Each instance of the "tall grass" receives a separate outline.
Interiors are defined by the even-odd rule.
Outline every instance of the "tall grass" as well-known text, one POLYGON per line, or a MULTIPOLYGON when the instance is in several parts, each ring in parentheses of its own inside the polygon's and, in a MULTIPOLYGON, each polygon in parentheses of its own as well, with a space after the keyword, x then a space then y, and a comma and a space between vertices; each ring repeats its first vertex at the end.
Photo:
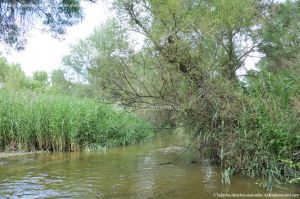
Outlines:
POLYGON ((237 130, 239 140, 235 142, 233 147, 239 148, 244 150, 243 155, 240 159, 242 165, 241 169, 243 173, 250 176, 263 175, 268 179, 280 179, 300 183, 299 177, 300 175, 300 167, 298 166, 300 162, 300 110, 298 106, 300 100, 300 82, 298 76, 292 72, 282 71, 279 73, 270 75, 268 71, 262 70, 255 78, 251 80, 246 93, 249 99, 241 117, 239 119, 239 126, 237 130))
POLYGON ((128 113, 114 110, 112 106, 99 103, 93 100, 87 99, 80 99, 69 96, 63 96, 37 95, 33 93, 19 93, 4 91, 0 91, 0 150, 40 150, 63 151, 73 151, 82 149, 88 147, 108 147, 132 144, 139 142, 151 135, 149 124, 139 119, 128 113))
POLYGON ((220 83, 208 84, 204 94, 194 99, 184 113, 189 116, 187 122, 191 127, 197 127, 192 130, 197 132, 199 142, 198 145, 201 152, 201 156, 206 155, 220 163, 220 164, 225 173, 229 167, 234 171, 253 177, 263 176, 270 181, 275 179, 295 183, 300 183, 300 82, 299 75, 293 72, 283 71, 280 73, 270 75, 269 71, 262 71, 252 76, 244 86, 233 88, 223 82, 220 83))

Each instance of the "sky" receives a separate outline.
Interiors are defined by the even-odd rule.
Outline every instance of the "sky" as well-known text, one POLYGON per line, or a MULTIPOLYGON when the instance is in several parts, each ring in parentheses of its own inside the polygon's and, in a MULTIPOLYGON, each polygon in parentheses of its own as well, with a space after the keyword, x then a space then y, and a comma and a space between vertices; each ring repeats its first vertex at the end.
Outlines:
POLYGON ((27 75, 31 75, 35 71, 41 70, 49 72, 62 66, 61 59, 62 61, 62 57, 68 53, 70 49, 70 45, 76 43, 77 41, 86 37, 93 32, 94 28, 98 26, 106 20, 109 15, 108 8, 104 5, 102 1, 98 0, 96 4, 85 2, 83 0, 83 6, 85 13, 85 17, 82 22, 78 24, 68 28, 63 40, 55 39, 48 33, 33 29, 29 34, 28 41, 24 51, 19 52, 13 51, 8 52, 4 52, 4 55, 10 63, 18 63, 21 65, 22 69, 27 75))

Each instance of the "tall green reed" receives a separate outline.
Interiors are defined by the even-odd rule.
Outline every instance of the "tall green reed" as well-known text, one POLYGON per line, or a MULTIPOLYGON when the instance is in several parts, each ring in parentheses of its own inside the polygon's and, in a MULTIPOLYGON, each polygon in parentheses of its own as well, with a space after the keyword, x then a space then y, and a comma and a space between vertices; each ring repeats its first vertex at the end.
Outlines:
POLYGON ((106 104, 102 104, 94 100, 88 99, 81 99, 69 96, 54 96, 29 92, 20 93, 5 91, 0 91, 0 150, 40 150, 63 151, 70 151, 79 150, 88 147, 111 147, 138 143, 152 134, 150 126, 147 122, 141 120, 126 112, 118 111, 111 106, 106 104))

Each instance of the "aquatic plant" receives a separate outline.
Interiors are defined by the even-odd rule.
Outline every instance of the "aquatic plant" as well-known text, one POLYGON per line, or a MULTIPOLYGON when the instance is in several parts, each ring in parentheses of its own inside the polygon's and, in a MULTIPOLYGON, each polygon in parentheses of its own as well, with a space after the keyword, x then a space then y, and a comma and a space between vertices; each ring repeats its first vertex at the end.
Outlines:
POLYGON ((224 170, 222 173, 222 178, 221 183, 224 184, 230 185, 231 184, 230 177, 233 173, 233 168, 232 170, 229 166, 229 168, 225 169, 224 170))
POLYGON ((16 92, 0 91, 0 150, 31 150, 70 151, 80 150, 89 147, 111 147, 138 143, 152 134, 151 129, 148 123, 141 120, 126 112, 114 109, 111 105, 103 104, 91 99, 81 99, 69 96, 55 95, 37 94, 30 92, 16 92))

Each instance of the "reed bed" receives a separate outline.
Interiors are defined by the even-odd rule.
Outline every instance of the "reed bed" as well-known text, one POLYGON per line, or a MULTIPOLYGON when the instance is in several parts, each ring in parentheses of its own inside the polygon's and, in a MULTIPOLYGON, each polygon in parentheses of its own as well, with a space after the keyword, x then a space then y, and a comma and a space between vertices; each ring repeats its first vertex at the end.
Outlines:
POLYGON ((138 143, 152 135, 151 129, 148 123, 137 118, 129 113, 115 110, 111 105, 103 104, 91 99, 81 99, 69 96, 37 94, 30 92, 18 92, 0 91, 0 151, 17 151, 21 150, 30 151, 40 150, 59 151, 75 151, 88 148, 110 147, 126 145, 138 143))

